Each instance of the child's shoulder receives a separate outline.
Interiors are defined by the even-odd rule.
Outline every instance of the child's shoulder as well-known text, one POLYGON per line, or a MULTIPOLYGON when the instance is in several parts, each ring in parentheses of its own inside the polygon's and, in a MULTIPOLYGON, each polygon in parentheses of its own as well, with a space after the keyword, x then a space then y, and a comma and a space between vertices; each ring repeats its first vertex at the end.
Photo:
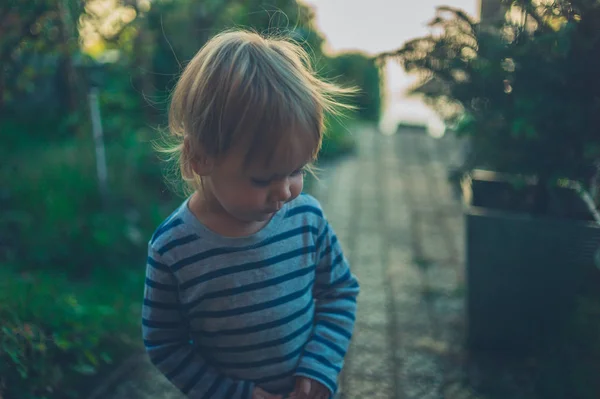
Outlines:
POLYGON ((303 193, 299 196, 289 204, 289 208, 286 216, 299 215, 311 216, 319 221, 321 221, 325 219, 324 211, 318 199, 311 195, 306 193, 303 193))
POLYGON ((174 210, 171 214, 162 221, 154 231, 148 243, 150 247, 162 253, 161 249, 169 246, 172 242, 184 239, 194 233, 193 230, 190 226, 188 220, 188 215, 186 214, 187 206, 187 201, 184 201, 181 205, 174 210))

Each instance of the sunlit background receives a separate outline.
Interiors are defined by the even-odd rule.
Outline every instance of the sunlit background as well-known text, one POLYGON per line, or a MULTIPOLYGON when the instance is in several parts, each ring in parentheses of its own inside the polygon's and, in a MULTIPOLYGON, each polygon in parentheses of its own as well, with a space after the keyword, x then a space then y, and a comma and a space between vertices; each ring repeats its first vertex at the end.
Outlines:
MULTIPOLYGON (((450 0, 446 1, 430 0, 407 1, 373 0, 302 0, 315 8, 317 24, 327 38, 326 49, 331 52, 354 51, 358 50, 372 55, 397 49, 399 44, 411 39, 428 34, 430 30, 427 26, 435 12, 436 7, 444 5, 459 8, 476 18, 479 14, 480 0, 450 0)), ((398 122, 428 126, 431 134, 438 136, 443 133, 443 125, 436 113, 419 99, 407 95, 406 91, 416 83, 418 77, 408 75, 396 62, 388 61, 385 68, 386 80, 386 102, 382 111, 381 128, 385 133, 393 133, 398 122)))

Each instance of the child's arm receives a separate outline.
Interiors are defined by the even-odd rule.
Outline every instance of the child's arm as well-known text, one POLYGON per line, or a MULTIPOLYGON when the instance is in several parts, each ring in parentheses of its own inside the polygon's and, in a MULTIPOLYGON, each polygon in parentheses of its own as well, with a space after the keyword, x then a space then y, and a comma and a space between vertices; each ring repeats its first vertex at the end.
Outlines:
POLYGON ((144 303, 142 315, 142 330, 145 348, 153 364, 165 375, 167 379, 189 398, 196 399, 219 399, 223 398, 234 399, 251 399, 254 388, 254 384, 248 381, 235 381, 220 374, 206 363, 202 357, 194 350, 190 340, 187 321, 180 309, 177 282, 166 262, 150 247, 146 270, 146 281, 144 293, 144 303))
POLYGON ((354 327, 356 307, 356 300, 359 293, 359 285, 356 277, 352 274, 337 238, 330 225, 323 219, 324 225, 316 243, 318 260, 314 292, 315 300, 315 328, 312 336, 307 344, 299 365, 296 371, 296 376, 308 377, 325 385, 333 394, 337 389, 337 379, 343 365, 346 352, 348 348, 354 327))

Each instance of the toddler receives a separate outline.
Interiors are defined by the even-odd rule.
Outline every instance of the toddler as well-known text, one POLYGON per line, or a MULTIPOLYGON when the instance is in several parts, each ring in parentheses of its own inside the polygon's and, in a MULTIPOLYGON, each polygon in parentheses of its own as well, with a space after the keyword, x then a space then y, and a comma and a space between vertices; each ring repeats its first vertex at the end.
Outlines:
POLYGON ((302 192, 304 174, 319 153, 324 129, 324 114, 347 106, 335 100, 335 96, 353 93, 351 89, 343 89, 317 78, 303 49, 289 40, 267 37, 248 31, 226 31, 212 38, 187 65, 173 93, 169 117, 169 129, 176 142, 170 153, 178 157, 182 177, 191 189, 189 197, 157 228, 149 243, 144 294, 142 329, 145 347, 153 364, 183 393, 192 399, 272 399, 295 398, 327 399, 336 394, 338 379, 353 332, 359 284, 351 271, 334 232, 316 199, 302 192))

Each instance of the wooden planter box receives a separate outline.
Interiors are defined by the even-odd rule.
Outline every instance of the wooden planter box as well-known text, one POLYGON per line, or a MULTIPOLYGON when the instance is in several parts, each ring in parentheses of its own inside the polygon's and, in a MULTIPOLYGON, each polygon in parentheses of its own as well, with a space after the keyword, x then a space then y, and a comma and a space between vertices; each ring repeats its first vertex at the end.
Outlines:
POLYGON ((517 191, 504 177, 490 172, 476 171, 471 180, 463 184, 466 204, 466 213, 467 346, 473 350, 489 350, 529 354, 552 341, 552 335, 564 326, 564 321, 578 293, 593 284, 598 284, 600 273, 595 261, 600 245, 600 225, 592 220, 590 209, 574 190, 566 189, 557 190, 549 207, 553 210, 549 217, 536 217, 526 212, 527 201, 513 198, 527 198, 528 189, 517 191))

